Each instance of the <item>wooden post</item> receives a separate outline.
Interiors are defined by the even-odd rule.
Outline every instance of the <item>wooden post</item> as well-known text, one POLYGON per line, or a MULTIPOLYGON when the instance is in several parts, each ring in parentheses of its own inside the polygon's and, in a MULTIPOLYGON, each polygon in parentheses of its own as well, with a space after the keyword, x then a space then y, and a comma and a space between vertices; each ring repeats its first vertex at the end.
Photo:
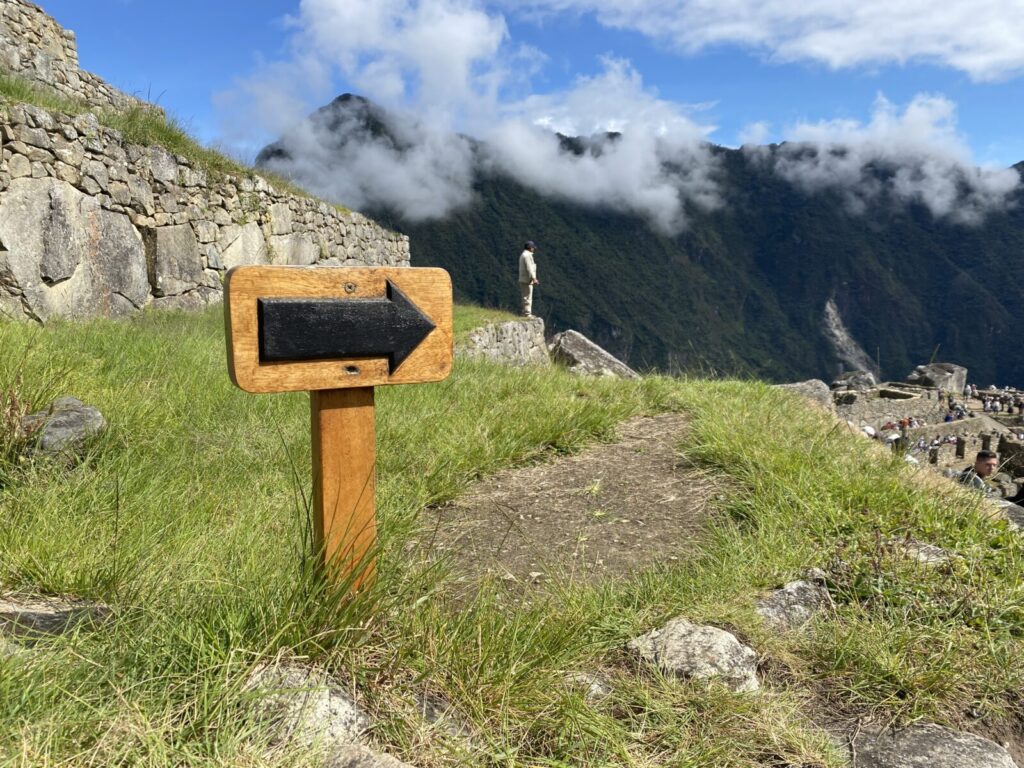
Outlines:
POLYGON ((981 436, 981 450, 990 450, 992 437, 991 434, 986 434, 981 436))
POLYGON ((930 447, 929 450, 929 463, 933 465, 937 465, 938 461, 939 449, 936 447, 930 447))
POLYGON ((958 436, 956 443, 956 458, 961 459, 965 458, 966 446, 966 438, 958 436))
POLYGON ((314 391, 310 393, 312 448, 314 532, 314 548, 332 581, 339 582, 356 572, 351 585, 353 590, 372 583, 376 567, 371 554, 376 541, 375 488, 375 466, 376 462, 374 387, 356 388, 314 391))

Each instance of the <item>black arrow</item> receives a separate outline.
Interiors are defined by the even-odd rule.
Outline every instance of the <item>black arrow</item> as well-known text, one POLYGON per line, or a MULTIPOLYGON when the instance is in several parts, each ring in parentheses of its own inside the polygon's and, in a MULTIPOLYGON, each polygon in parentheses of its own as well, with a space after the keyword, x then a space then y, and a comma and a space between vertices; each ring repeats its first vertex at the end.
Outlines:
POLYGON ((260 362, 288 362, 388 355, 389 371, 392 375, 407 357, 436 326, 394 283, 388 280, 386 297, 345 299, 323 298, 284 298, 274 297, 258 299, 260 362))

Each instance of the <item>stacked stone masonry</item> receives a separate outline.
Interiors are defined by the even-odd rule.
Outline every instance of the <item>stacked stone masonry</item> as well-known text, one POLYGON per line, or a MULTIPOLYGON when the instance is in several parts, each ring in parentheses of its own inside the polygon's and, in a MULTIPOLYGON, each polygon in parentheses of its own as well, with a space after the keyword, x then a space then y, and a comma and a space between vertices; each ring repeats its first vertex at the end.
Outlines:
POLYGON ((545 340, 545 329, 543 321, 540 317, 496 323, 489 323, 472 331, 466 340, 457 346, 457 353, 463 356, 483 359, 515 366, 535 365, 546 366, 551 364, 545 340))
MULTIPOLYGON (((120 91, 93 74, 79 68, 77 47, 74 33, 63 28, 40 8, 27 0, 0 0, 0 70, 49 86, 68 98, 84 101, 94 106, 121 110, 145 105, 141 100, 120 91)), ((155 109, 151 104, 145 107, 155 109)))
POLYGON ((384 229, 358 213, 345 211, 321 201, 281 192, 260 177, 211 176, 182 156, 175 156, 164 149, 127 143, 119 132, 100 125, 93 113, 71 116, 28 105, 0 103, 0 316, 43 321, 55 316, 80 317, 127 314, 149 304, 195 310, 220 299, 222 273, 234 265, 261 263, 344 266, 409 266, 409 238, 384 229))

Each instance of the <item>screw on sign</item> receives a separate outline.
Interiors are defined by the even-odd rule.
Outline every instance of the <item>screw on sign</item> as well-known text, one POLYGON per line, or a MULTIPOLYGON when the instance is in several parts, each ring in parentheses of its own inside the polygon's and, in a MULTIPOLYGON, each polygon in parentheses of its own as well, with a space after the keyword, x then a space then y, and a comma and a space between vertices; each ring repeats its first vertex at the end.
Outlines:
POLYGON ((277 266, 242 266, 231 269, 225 279, 225 311, 229 372, 234 383, 249 393, 310 391, 313 475, 314 546, 326 573, 338 581, 350 578, 353 591, 370 582, 376 568, 370 557, 376 540, 374 386, 431 382, 446 379, 452 368, 452 287, 447 271, 429 268, 372 268, 277 266))

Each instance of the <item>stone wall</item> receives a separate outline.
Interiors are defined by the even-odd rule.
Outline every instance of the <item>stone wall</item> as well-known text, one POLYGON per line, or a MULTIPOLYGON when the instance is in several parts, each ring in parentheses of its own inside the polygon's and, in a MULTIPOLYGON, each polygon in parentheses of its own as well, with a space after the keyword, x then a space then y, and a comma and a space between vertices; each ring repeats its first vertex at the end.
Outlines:
MULTIPOLYGON (((27 0, 0 0, 0 69, 51 87, 63 95, 99 107, 110 107, 120 110, 145 104, 140 100, 126 94, 111 86, 96 75, 79 68, 77 47, 74 33, 63 28, 40 8, 27 0)), ((146 107, 156 109, 151 104, 146 107)))
POLYGON ((322 201, 281 192, 260 177, 210 176, 188 160, 160 148, 130 144, 116 131, 102 126, 91 112, 74 117, 26 105, 0 103, 0 316, 43 321, 55 316, 81 317, 125 314, 149 305, 196 309, 221 298, 221 273, 234 265, 254 263, 409 266, 409 238, 385 230, 358 213, 344 211, 322 201))
POLYGON ((457 345, 457 353, 463 356, 483 359, 517 366, 528 365, 551 365, 544 334, 544 322, 538 318, 498 323, 490 323, 472 331, 465 342, 457 345))
POLYGON ((937 399, 937 392, 922 389, 918 395, 905 399, 892 399, 879 396, 876 391, 857 393, 834 393, 836 400, 836 411, 841 419, 852 422, 858 427, 867 425, 877 428, 888 421, 898 421, 904 417, 913 417, 931 424, 941 423, 947 411, 945 404, 937 399), (854 402, 844 402, 845 398, 854 402))

